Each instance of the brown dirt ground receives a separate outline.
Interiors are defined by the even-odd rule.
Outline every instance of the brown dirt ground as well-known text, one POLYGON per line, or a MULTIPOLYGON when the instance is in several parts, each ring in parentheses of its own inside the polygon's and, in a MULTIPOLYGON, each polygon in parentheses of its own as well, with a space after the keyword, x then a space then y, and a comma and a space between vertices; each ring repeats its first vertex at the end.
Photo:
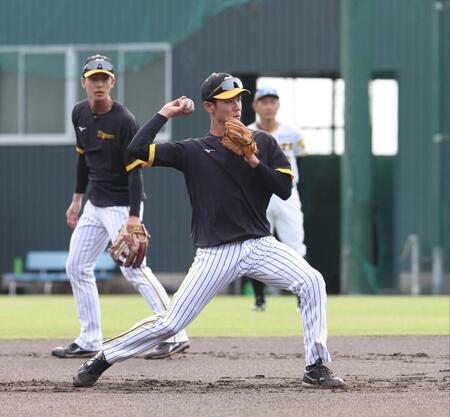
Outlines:
POLYGON ((303 346, 300 338, 262 338, 242 339, 230 338, 192 339, 190 350, 166 360, 152 361, 136 358, 109 368, 94 388, 82 389, 72 387, 72 375, 81 363, 82 359, 59 359, 51 357, 50 352, 53 347, 70 341, 35 340, 0 341, 0 416, 103 416, 197 417, 332 416, 409 416, 449 416, 450 370, 448 337, 333 337, 328 341, 334 360, 330 366, 336 375, 342 376, 348 383, 348 390, 329 390, 305 388, 301 384, 303 365, 303 346))

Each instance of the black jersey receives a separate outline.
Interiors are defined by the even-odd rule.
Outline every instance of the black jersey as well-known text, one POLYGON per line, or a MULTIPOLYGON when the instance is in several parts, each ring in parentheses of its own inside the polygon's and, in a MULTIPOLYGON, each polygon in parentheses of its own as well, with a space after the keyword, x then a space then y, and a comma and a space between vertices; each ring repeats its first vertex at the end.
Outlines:
POLYGON ((137 131, 138 127, 135 117, 130 113, 126 107, 114 101, 110 111, 104 114, 98 115, 92 114, 88 100, 76 104, 72 113, 72 120, 76 135, 76 151, 85 158, 90 186, 89 199, 97 207, 120 206, 128 206, 129 202, 127 165, 126 154, 126 148, 137 131))
POLYGON ((192 218, 191 231, 194 245, 198 247, 207 247, 270 235, 270 226, 266 216, 266 209, 272 194, 271 188, 267 183, 272 175, 281 177, 276 180, 281 181, 286 194, 284 198, 288 197, 291 191, 291 179, 292 173, 289 162, 273 137, 262 131, 256 132, 255 137, 259 151, 257 156, 261 162, 257 168, 251 168, 243 158, 231 152, 220 143, 222 138, 210 135, 200 138, 181 141, 143 146, 139 138, 148 134, 144 142, 151 143, 153 137, 167 119, 158 114, 142 130, 147 129, 142 135, 140 131, 128 148, 135 160, 127 167, 128 171, 139 165, 172 167, 183 172, 192 207, 192 218))

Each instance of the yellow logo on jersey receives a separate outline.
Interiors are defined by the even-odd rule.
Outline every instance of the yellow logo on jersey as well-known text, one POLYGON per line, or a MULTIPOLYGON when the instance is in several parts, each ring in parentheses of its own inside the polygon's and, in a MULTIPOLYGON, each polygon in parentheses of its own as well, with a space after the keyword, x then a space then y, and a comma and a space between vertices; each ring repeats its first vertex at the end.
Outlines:
POLYGON ((115 135, 113 134, 105 133, 104 131, 100 130, 98 130, 97 133, 97 137, 101 139, 106 140, 114 139, 115 137, 115 135))

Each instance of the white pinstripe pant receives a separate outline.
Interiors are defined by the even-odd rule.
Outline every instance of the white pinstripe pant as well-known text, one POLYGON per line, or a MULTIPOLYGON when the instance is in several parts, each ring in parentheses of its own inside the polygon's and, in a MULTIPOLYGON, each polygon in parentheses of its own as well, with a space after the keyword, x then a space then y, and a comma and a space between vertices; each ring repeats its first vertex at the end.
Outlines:
POLYGON ((170 307, 166 312, 152 316, 141 321, 128 331, 104 343, 103 348, 106 359, 109 363, 119 362, 146 351, 184 328, 191 323, 212 298, 235 279, 241 276, 248 276, 262 281, 268 285, 293 292, 301 297, 302 320, 304 332, 305 358, 306 365, 314 364, 320 357, 325 363, 331 360, 326 344, 327 337, 326 314, 326 294, 325 285, 322 275, 314 269, 290 247, 270 236, 262 238, 198 249, 193 263, 187 275, 173 299, 170 307))
POLYGON ((306 255, 307 249, 304 243, 304 235, 303 214, 299 194, 296 185, 294 185, 291 195, 287 200, 283 200, 276 195, 272 195, 267 210, 266 215, 271 227, 271 233, 277 232, 278 239, 292 248, 304 258, 306 255))
MULTIPOLYGON (((109 242, 116 239, 122 225, 128 220, 129 210, 127 206, 103 207, 96 207, 88 200, 71 238, 69 254, 66 266, 66 271, 71 283, 73 293, 81 326, 80 336, 74 341, 81 347, 88 350, 100 350, 103 339, 101 328, 101 322, 99 296, 94 273, 94 269, 97 258, 104 252, 109 242)), ((121 272, 143 296, 155 314, 165 311, 170 306, 170 301, 166 292, 149 267, 143 266, 137 269, 121 267, 121 272)), ((175 335, 173 341, 183 341, 188 339, 185 330, 175 335)))

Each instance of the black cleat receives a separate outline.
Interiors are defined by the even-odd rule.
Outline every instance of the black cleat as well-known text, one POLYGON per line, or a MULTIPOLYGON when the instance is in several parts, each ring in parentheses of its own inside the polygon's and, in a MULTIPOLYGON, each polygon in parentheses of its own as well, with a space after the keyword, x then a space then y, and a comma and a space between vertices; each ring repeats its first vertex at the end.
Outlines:
POLYGON ((254 311, 265 311, 266 307, 266 305, 264 297, 262 297, 258 296, 252 309, 254 311))
POLYGON ((264 303, 260 304, 256 304, 256 302, 252 309, 252 311, 259 312, 257 311, 261 312, 264 312, 266 308, 266 304, 264 303))
POLYGON ((159 344, 156 348, 148 353, 143 357, 146 359, 163 359, 171 356, 174 354, 183 352, 191 346, 187 340, 182 342, 163 342, 159 344))
POLYGON ((106 360, 104 355, 102 351, 95 356, 86 362, 78 369, 76 373, 73 377, 73 385, 77 387, 92 387, 96 382, 103 372, 111 366, 106 360))
POLYGON ((331 370, 324 365, 320 358, 314 365, 307 366, 303 378, 303 385, 309 387, 334 388, 346 388, 346 385, 343 379, 338 377, 334 376, 331 370))
POLYGON ((95 355, 98 351, 92 351, 83 349, 77 343, 72 343, 66 347, 57 347, 52 350, 52 355, 61 358, 80 358, 91 357, 95 355))

